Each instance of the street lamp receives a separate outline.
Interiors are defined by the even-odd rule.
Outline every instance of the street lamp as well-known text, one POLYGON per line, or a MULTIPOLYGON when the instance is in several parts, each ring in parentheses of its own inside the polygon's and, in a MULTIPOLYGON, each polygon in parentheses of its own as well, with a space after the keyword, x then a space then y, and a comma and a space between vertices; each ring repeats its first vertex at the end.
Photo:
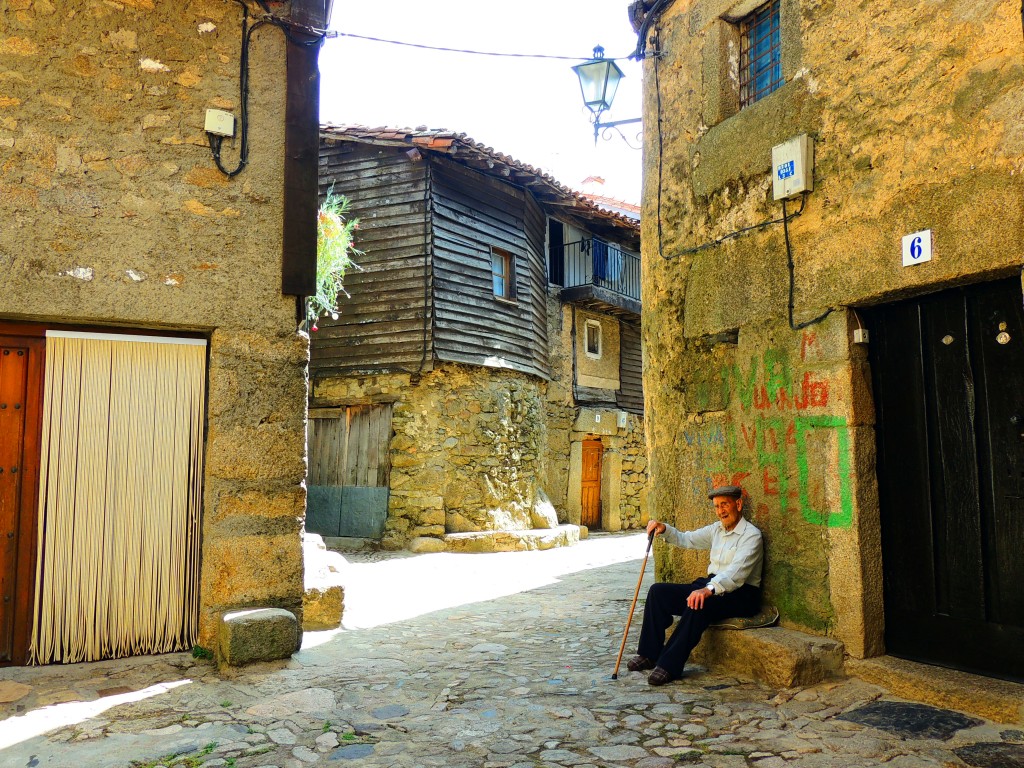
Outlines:
POLYGON ((614 60, 605 58, 603 46, 596 46, 593 50, 593 58, 572 68, 579 79, 584 103, 591 112, 594 125, 595 144, 602 129, 616 127, 620 125, 640 122, 641 118, 612 121, 602 123, 600 119, 602 114, 611 108, 619 82, 625 76, 614 60))

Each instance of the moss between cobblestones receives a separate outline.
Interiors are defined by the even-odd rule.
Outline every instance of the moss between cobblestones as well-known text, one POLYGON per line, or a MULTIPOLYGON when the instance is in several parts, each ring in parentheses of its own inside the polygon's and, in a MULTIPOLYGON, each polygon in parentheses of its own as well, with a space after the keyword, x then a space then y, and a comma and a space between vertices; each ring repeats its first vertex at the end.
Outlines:
POLYGON ((217 746, 216 742, 211 742, 197 752, 171 753, 155 760, 143 762, 139 761, 131 761, 132 768, 157 768, 157 766, 183 766, 187 768, 200 768, 206 756, 210 754, 217 746))

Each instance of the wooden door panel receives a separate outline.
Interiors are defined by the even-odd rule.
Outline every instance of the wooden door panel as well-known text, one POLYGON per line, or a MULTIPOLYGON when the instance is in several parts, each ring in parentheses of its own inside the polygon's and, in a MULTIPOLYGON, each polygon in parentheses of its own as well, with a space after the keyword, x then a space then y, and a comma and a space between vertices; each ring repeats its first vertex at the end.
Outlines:
POLYGON ((921 341, 928 401, 923 403, 929 422, 928 427, 932 514, 936 611, 943 615, 984 620, 984 606, 976 597, 982 577, 977 451, 974 432, 975 392, 965 295, 958 291, 937 295, 921 302, 921 341))
POLYGON ((877 413, 879 500, 881 509, 887 651, 895 655, 1015 679, 1024 679, 1024 589, 1024 417, 1024 318, 1020 278, 952 290, 880 308, 871 314, 872 342, 870 351, 877 413))
POLYGON ((31 625, 31 613, 36 543, 35 539, 39 454, 39 424, 44 343, 41 339, 4 336, 0 326, 0 664, 25 662, 31 625))
POLYGON ((1024 370, 1024 309, 1020 295, 1010 288, 993 296, 972 295, 971 309, 976 319, 976 344, 981 362, 977 384, 978 398, 979 454, 988 470, 982 478, 982 526, 991 534, 985 537, 984 559, 991 564, 980 587, 986 591, 987 619, 1000 624, 1024 627, 1024 475, 1024 388, 1019 377, 1024 370))
POLYGON ((13 653, 16 587, 19 543, 17 535, 20 519, 21 480, 23 476, 19 471, 22 460, 25 420, 25 399, 27 387, 27 354, 24 348, 4 345, 0 351, 0 661, 10 661, 13 653))
POLYGON ((599 529, 601 524, 601 470, 603 447, 600 441, 584 441, 582 454, 581 523, 589 528, 599 529))
POLYGON ((309 443, 310 476, 306 523, 307 530, 329 536, 354 536, 364 538, 381 538, 387 515, 390 475, 390 450, 393 405, 388 403, 377 405, 352 405, 340 410, 335 417, 310 418, 309 443))
MULTIPOLYGON (((903 304, 887 308, 885 315, 876 317, 871 346, 875 396, 879 425, 898 424, 899 428, 879 429, 877 437, 879 496, 886 500, 885 507, 899 516, 903 524, 887 526, 882 541, 884 564, 902 562, 907 573, 929 573, 932 567, 931 548, 922 546, 920 541, 932 539, 930 474, 925 410, 918 400, 929 397, 925 382, 919 335, 920 316, 917 305, 903 304), (905 329, 905 333, 889 333, 890 326, 905 329)), ((930 605, 935 601, 933 579, 904 579, 892 569, 885 568, 883 584, 887 609, 909 611, 924 602, 930 605)))

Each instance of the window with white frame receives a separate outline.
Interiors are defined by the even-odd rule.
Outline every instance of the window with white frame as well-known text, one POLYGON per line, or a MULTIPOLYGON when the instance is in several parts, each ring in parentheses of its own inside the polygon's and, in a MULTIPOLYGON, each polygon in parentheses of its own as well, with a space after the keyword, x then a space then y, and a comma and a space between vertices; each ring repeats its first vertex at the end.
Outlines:
POLYGON ((587 357, 594 359, 600 359, 602 355, 602 328, 599 321, 589 319, 585 321, 584 332, 585 353, 587 357))

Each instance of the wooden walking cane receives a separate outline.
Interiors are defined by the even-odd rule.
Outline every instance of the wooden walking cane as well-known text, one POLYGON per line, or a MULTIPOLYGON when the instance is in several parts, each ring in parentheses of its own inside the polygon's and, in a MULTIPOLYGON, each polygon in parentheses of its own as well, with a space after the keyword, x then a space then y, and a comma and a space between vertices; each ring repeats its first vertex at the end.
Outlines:
POLYGON ((612 680, 616 680, 618 671, 626 644, 629 631, 639 592, 645 572, 646 565, 655 535, 655 530, 652 530, 649 536, 644 558, 641 570, 627 620, 623 637, 616 662, 614 671, 611 677, 612 680))

